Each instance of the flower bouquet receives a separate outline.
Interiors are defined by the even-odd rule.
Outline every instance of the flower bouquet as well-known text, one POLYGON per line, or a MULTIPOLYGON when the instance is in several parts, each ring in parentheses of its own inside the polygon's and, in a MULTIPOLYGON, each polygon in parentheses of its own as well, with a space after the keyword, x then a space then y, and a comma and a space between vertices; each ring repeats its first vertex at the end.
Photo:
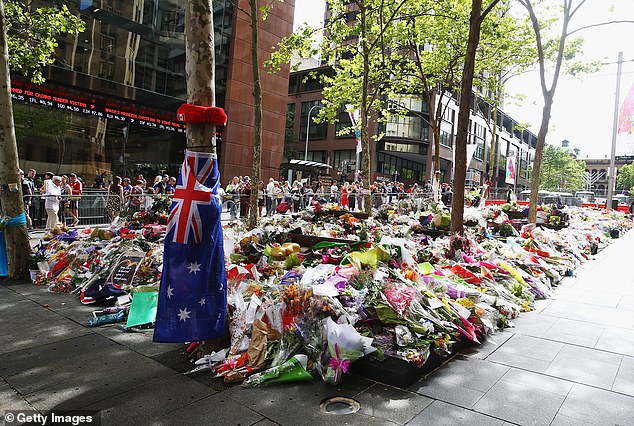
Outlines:
POLYGON ((352 326, 348 324, 337 324, 330 317, 325 320, 325 324, 328 343, 328 350, 330 355, 330 359, 324 374, 324 382, 335 385, 339 383, 344 373, 348 371, 349 365, 353 362, 370 353, 374 352, 377 349, 371 346, 373 339, 368 337, 361 336, 357 330, 352 326))
POLYGON ((268 369, 260 373, 257 373, 249 377, 243 382, 243 386, 248 387, 254 387, 277 383, 284 383, 313 380, 313 378, 306 370, 307 366, 308 356, 299 354, 292 357, 287 361, 277 366, 268 369))

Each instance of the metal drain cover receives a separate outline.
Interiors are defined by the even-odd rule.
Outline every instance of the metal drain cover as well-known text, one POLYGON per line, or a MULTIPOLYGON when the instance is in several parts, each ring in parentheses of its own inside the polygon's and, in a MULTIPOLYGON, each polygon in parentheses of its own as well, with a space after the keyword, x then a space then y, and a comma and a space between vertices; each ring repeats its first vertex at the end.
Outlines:
POLYGON ((327 414, 338 415, 344 415, 356 413, 360 408, 360 403, 353 399, 345 397, 331 397, 324 400, 320 403, 320 407, 321 411, 327 414))

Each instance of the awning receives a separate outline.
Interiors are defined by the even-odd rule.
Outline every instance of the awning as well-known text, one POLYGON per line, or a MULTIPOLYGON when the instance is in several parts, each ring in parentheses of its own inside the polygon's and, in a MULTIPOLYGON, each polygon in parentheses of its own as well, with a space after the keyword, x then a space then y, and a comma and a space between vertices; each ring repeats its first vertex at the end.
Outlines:
POLYGON ((324 168, 322 169, 333 168, 330 165, 318 162, 310 161, 305 160, 291 159, 289 163, 298 165, 302 166, 318 168, 324 168))

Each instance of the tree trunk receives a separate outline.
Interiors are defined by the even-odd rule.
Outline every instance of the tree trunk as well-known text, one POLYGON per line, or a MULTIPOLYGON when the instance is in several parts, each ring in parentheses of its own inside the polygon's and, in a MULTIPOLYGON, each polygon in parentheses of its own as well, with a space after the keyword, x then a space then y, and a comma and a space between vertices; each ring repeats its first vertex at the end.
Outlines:
POLYGON ((491 141, 490 146, 489 165, 489 180, 493 187, 497 187, 497 173, 498 175, 497 159, 495 153, 497 149, 497 143, 496 139, 497 133, 497 124, 498 108, 496 102, 493 107, 493 121, 491 141))
MULTIPOLYGON (((212 0, 187 0, 185 4, 185 22, 186 74, 188 101, 191 104, 205 106, 215 106, 215 82, 214 78, 215 68, 213 15, 212 0)), ((209 123, 188 123, 186 131, 187 141, 187 147, 196 151, 216 153, 215 142, 211 143, 215 137, 216 125, 209 123)))
POLYGON ((253 155, 252 174, 253 182, 249 202, 249 210, 248 229, 252 229, 257 226, 258 216, 258 194, 261 169, 262 133, 262 100, 260 76, 259 72, 258 37, 258 13, 257 0, 249 0, 252 36, 251 56, 252 60, 252 68, 254 88, 253 94, 254 98, 254 142, 253 155))
POLYGON ((372 200, 370 192, 371 178, 370 145, 368 126, 369 121, 368 118, 369 112, 368 107, 369 85, 369 75, 370 71, 369 58, 368 43, 365 36, 367 25, 366 9, 363 5, 360 10, 362 31, 362 41, 363 63, 364 70, 362 82, 361 107, 361 126, 362 150, 362 164, 364 191, 364 209, 366 213, 371 213, 372 207, 372 200))
POLYGON ((454 181, 454 189, 452 202, 451 221, 451 231, 461 235, 464 233, 463 222, 466 169, 466 148, 472 97, 472 89, 476 52, 480 36, 481 23, 483 18, 481 14, 482 0, 472 0, 472 5, 469 35, 462 76, 460 98, 460 105, 455 148, 454 181))
POLYGON ((551 116, 551 111, 554 97, 550 94, 544 97, 545 102, 542 113, 542 121, 539 129, 531 179, 531 190, 528 222, 532 224, 536 224, 537 203, 538 193, 540 185, 540 173, 542 160, 542 156, 545 144, 546 137, 551 116))
MULTIPOLYGON (((15 217, 24 212, 24 207, 21 186, 21 178, 19 174, 19 166, 10 89, 10 80, 6 26, 6 20, 3 1, 0 0, 0 40, 2 51, 0 58, 0 184, 17 185, 16 191, 5 191, 1 198, 2 210, 1 216, 15 217)), ((26 225, 16 227, 8 227, 5 231, 7 250, 8 270, 10 278, 20 278, 26 275, 26 254, 31 252, 26 225)))

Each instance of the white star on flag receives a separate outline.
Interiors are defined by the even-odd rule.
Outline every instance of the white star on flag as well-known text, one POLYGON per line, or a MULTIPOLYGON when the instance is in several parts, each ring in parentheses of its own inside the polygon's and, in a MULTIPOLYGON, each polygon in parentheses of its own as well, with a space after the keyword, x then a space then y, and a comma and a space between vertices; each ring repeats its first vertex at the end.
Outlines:
POLYGON ((179 309, 179 313, 178 315, 180 319, 180 321, 185 321, 190 318, 189 313, 190 315, 191 311, 189 311, 185 308, 186 309, 179 309))
POLYGON ((168 285, 167 292, 167 297, 171 299, 171 298, 174 294, 173 292, 173 288, 170 288, 172 287, 168 285))
POLYGON ((195 261, 193 262, 191 262, 188 267, 190 273, 194 273, 195 274, 201 270, 200 267, 202 265, 195 261))
POLYGON ((201 298, 199 302, 198 302, 201 306, 201 307, 206 304, 206 302, 205 298, 201 298))

